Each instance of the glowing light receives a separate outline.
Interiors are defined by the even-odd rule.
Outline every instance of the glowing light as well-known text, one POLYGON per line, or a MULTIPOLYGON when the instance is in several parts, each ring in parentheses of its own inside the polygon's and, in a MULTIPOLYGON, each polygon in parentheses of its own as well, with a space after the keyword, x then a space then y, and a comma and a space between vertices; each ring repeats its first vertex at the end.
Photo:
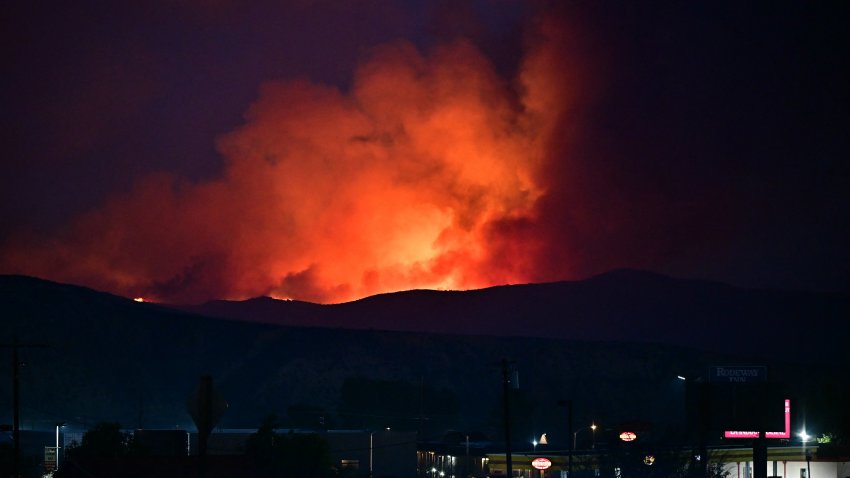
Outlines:
POLYGON ((142 297, 135 297, 133 300, 140 303, 145 302, 145 299, 142 297))
POLYGON ((626 431, 621 433, 620 433, 619 437, 622 441, 627 442, 634 441, 637 437, 637 435, 633 432, 626 431))
POLYGON ((552 464, 549 459, 543 457, 539 457, 534 459, 531 464, 535 468, 539 470, 544 470, 550 468, 552 464))
POLYGON ((644 458, 644 463, 649 466, 653 465, 656 459, 654 455, 646 455, 644 458))

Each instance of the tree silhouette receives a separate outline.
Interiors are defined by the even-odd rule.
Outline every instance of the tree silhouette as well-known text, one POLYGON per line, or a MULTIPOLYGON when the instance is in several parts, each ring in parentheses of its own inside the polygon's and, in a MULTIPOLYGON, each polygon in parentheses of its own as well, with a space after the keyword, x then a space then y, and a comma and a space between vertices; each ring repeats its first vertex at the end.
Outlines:
POLYGON ((332 475, 332 464, 329 445, 326 440, 317 434, 298 434, 294 433, 280 434, 275 431, 278 421, 276 415, 269 415, 257 431, 249 437, 246 449, 246 455, 252 460, 259 471, 267 477, 290 476, 296 476, 304 478, 322 478, 332 475))
POLYGON ((73 451, 83 455, 112 458, 124 456, 128 454, 132 440, 131 436, 121 431, 121 427, 119 423, 115 422, 101 422, 83 435, 82 442, 80 446, 73 451))

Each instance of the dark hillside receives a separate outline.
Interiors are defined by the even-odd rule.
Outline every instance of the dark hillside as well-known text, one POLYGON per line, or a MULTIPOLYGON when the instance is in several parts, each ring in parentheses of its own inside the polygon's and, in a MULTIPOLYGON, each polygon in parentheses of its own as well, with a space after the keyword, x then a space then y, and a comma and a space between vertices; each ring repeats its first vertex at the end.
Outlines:
MULTIPOLYGON (((611 424, 637 420, 681 428, 684 424, 684 387, 675 375, 704 373, 706 366, 728 363, 767 364, 773 376, 785 383, 796 404, 806 404, 807 424, 846 422, 847 369, 826 362, 816 367, 756 358, 749 350, 745 356, 702 351, 671 344, 652 344, 642 335, 635 341, 625 340, 631 327, 597 327, 617 316, 618 307, 611 306, 593 322, 581 322, 583 334, 609 334, 610 339, 566 340, 544 329, 541 337, 512 337, 465 335, 358 330, 324 327, 287 327, 264 323, 215 319, 76 287, 22 277, 2 276, 0 342, 9 343, 16 335, 21 342, 42 344, 47 347, 23 349, 22 394, 24 428, 48 429, 59 420, 82 427, 103 420, 118 421, 129 427, 192 427, 184 403, 201 374, 210 373, 230 405, 221 422, 224 427, 252 427, 271 411, 303 426, 319 423, 320 414, 328 426, 421 429, 431 437, 451 428, 485 430, 498 437, 501 381, 497 362, 502 358, 514 359, 520 386, 514 397, 517 440, 546 431, 551 441, 564 444, 565 411, 555 406, 556 399, 573 398, 577 423, 611 424)), ((523 313, 530 322, 542 320, 535 315, 552 314, 550 304, 586 300, 575 308, 588 315, 592 304, 606 303, 576 283, 498 288, 467 292, 415 292, 382 296, 339 306, 294 305, 308 309, 341 311, 336 321, 348 315, 386 320, 403 316, 396 324, 417 324, 411 318, 431 314, 434 323, 463 325, 459 316, 478 318, 523 313), (500 309, 477 309, 505 297, 500 309), (551 299, 550 292, 568 290, 567 298, 551 299), (405 313, 413 297, 418 310, 405 313)), ((10 382, 0 380, 0 423, 11 423, 10 382)))
POLYGON ((850 364, 850 355, 845 352, 850 331, 850 298, 830 295, 788 291, 742 289, 707 281, 681 280, 642 271, 620 270, 582 281, 503 286, 462 292, 420 290, 378 295, 353 302, 327 306, 261 298, 240 302, 214 302, 182 309, 216 317, 291 325, 470 335, 533 337, 596 341, 621 341, 675 345, 715 352, 815 363, 825 361, 850 364))

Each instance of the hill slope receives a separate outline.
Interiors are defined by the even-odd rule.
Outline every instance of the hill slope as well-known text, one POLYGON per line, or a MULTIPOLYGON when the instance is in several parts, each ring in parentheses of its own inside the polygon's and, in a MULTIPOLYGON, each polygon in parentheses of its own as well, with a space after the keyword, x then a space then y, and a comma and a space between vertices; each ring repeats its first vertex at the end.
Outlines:
POLYGON ((739 289, 719 283, 675 279, 647 272, 624 270, 605 274, 583 281, 505 286, 463 292, 420 290, 379 295, 348 303, 325 305, 260 298, 239 302, 217 301, 198 306, 184 306, 179 309, 209 316, 294 326, 308 326, 471 335, 514 336, 600 341, 623 341, 679 345, 718 352, 807 361, 850 361, 850 354, 846 354, 850 301, 847 297, 788 291, 739 289))
MULTIPOLYGON (((682 425, 684 418, 684 389, 674 376, 702 374, 706 366, 728 363, 769 364, 773 379, 785 383, 796 403, 807 402, 807 423, 842 423, 848 410, 835 410, 829 403, 847 396, 848 386, 834 378, 848 376, 846 366, 802 366, 744 355, 697 351, 673 344, 646 343, 659 337, 637 335, 643 342, 623 341, 636 327, 615 322, 628 307, 607 301, 593 289, 622 287, 622 277, 615 274, 586 282, 507 287, 460 293, 419 291, 375 297, 337 306, 293 305, 322 312, 325 325, 341 324, 350 318, 363 327, 383 321, 398 328, 439 324, 438 332, 458 328, 470 335, 475 330, 460 317, 495 317, 494 327, 521 312, 527 326, 557 316, 565 320, 536 329, 520 326, 513 331, 533 330, 545 337, 504 337, 300 327, 210 318, 153 304, 140 303, 87 289, 16 276, 0 276, 0 342, 40 343, 47 347, 22 349, 21 356, 28 364, 21 377, 25 427, 47 429, 59 420, 82 427, 103 420, 116 420, 127 426, 193 428, 184 405, 200 374, 210 373, 230 405, 222 426, 255 427, 271 411, 294 420, 293 409, 312 410, 327 416, 329 426, 391 426, 419 429, 430 435, 449 427, 498 431, 501 376, 497 362, 504 357, 514 360, 521 387, 516 398, 517 437, 548 431, 550 440, 567 440, 555 424, 564 421, 564 411, 554 405, 558 398, 573 398, 577 423, 594 421, 611 424, 636 419, 682 425), (578 327, 560 326, 577 317, 596 322, 578 327), (551 330, 574 331, 573 340, 557 339, 551 330), (561 313, 552 307, 569 304, 575 312, 561 313)), ((0 381, 0 423, 10 423, 9 381, 0 381)), ((693 285, 672 283, 684 297, 693 285)), ((652 297, 630 286, 623 294, 652 297)), ((745 293, 716 285, 733 297, 745 293)), ((657 313, 667 321, 675 308, 657 313)), ((649 291, 671 290, 650 284, 649 291)), ((707 302, 697 291, 689 293, 707 302)), ((670 329, 688 331, 682 325, 670 329)))

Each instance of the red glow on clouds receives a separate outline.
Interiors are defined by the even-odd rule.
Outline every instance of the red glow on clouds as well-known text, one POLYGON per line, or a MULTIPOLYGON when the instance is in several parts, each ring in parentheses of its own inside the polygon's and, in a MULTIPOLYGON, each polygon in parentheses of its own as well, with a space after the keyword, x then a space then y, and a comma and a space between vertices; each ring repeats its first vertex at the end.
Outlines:
POLYGON ((552 237, 541 237, 539 200, 547 194, 546 172, 555 142, 562 151, 566 132, 560 127, 575 91, 575 72, 565 73, 558 30, 544 23, 535 45, 529 49, 517 80, 498 77, 489 61, 468 42, 458 41, 424 54, 408 43, 387 44, 357 69, 350 92, 302 80, 266 82, 247 112, 244 125, 218 139, 217 145, 227 164, 219 178, 192 184, 165 172, 140 179, 134 188, 72 222, 67 229, 47 240, 21 236, 12 240, 0 254, 2 270, 75 283, 153 301, 196 302, 214 298, 243 298, 261 295, 324 302, 340 302, 382 292, 418 288, 463 289, 564 277, 570 273, 569 263, 559 262, 557 277, 540 272, 541 252, 554 246, 552 237))

